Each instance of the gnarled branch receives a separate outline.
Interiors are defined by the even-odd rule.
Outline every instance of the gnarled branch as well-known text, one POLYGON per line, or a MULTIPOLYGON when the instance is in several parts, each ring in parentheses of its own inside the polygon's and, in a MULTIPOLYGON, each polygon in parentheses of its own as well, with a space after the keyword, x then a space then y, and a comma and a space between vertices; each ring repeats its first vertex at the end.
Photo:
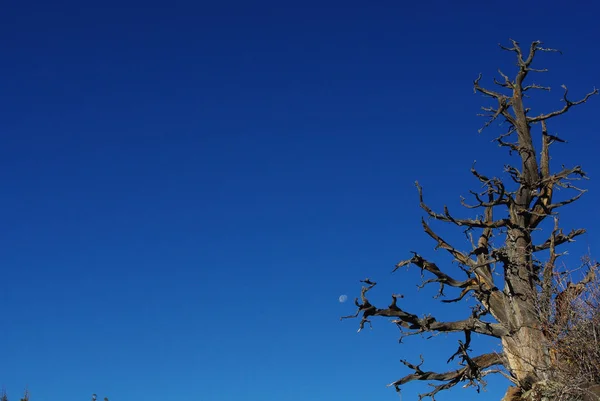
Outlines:
POLYGON ((471 358, 468 354, 466 348, 461 351, 462 364, 465 366, 456 370, 441 373, 430 371, 423 371, 421 368, 423 361, 421 357, 421 364, 416 365, 404 360, 400 360, 403 364, 414 371, 414 373, 407 375, 396 381, 387 385, 395 387, 397 391, 400 391, 400 386, 413 381, 441 381, 445 383, 439 385, 435 385, 433 391, 419 395, 419 400, 428 397, 435 401, 435 395, 441 391, 453 387, 460 382, 467 382, 467 385, 476 386, 481 382, 486 373, 482 370, 494 366, 503 365, 505 359, 497 353, 490 353, 471 358))
POLYGON ((476 261, 472 259, 467 255, 459 251, 444 240, 437 234, 436 234, 426 222, 424 218, 422 218, 422 226, 425 232, 432 238, 437 242, 436 249, 440 248, 446 250, 453 256, 456 261, 465 266, 474 267, 476 263, 476 261))
POLYGON ((527 117, 527 121, 530 123, 534 123, 547 120, 554 117, 561 115, 567 112, 571 107, 579 105, 585 103, 590 97, 599 93, 598 89, 594 88, 594 90, 588 93, 581 99, 577 101, 572 101, 568 99, 568 89, 565 85, 561 85, 564 90, 563 98, 562 100, 566 103, 562 109, 549 113, 545 114, 541 114, 535 117, 527 117))
POLYGON ((458 226, 464 226, 474 228, 499 228, 507 226, 510 222, 509 219, 504 219, 488 222, 481 219, 458 219, 453 217, 449 212, 448 208, 444 206, 444 214, 440 214, 435 212, 424 203, 422 189, 422 188, 417 181, 415 184, 419 192, 420 206, 429 216, 437 220, 453 223, 458 226))
POLYGON ((379 316, 395 318, 392 322, 398 325, 401 329, 414 331, 408 335, 425 332, 460 332, 469 331, 498 338, 508 334, 505 327, 497 323, 491 323, 480 320, 476 314, 466 319, 446 322, 438 321, 434 316, 427 316, 420 318, 416 315, 401 309, 397 304, 397 300, 403 297, 396 294, 392 295, 392 303, 386 308, 380 309, 371 304, 365 294, 377 284, 368 279, 361 281, 369 286, 363 286, 361 293, 361 301, 356 299, 357 312, 352 315, 344 316, 340 319, 357 318, 362 311, 362 316, 359 329, 359 333, 363 328, 366 323, 370 323, 369 318, 373 316, 379 316))
POLYGON ((584 229, 573 229, 567 235, 563 234, 561 229, 557 232, 553 232, 550 238, 543 243, 539 245, 533 246, 533 252, 537 252, 549 249, 553 246, 557 246, 569 242, 573 242, 574 238, 585 233, 587 231, 584 229))

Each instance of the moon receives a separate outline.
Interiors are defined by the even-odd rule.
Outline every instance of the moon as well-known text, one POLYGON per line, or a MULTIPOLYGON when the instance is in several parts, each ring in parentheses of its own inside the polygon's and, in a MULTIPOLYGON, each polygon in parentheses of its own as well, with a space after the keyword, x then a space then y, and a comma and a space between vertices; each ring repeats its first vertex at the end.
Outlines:
POLYGON ((347 295, 341 295, 340 297, 339 295, 339 299, 338 297, 340 303, 342 303, 346 302, 348 298, 347 295))

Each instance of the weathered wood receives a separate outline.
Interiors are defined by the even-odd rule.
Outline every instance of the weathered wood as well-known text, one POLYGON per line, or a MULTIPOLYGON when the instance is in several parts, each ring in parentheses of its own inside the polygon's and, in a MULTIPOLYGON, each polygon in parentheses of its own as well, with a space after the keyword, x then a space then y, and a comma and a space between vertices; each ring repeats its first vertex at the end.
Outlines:
MULTIPOLYGON (((403 336, 427 332, 464 332, 465 338, 451 358, 460 357, 461 368, 440 373, 421 370, 421 365, 402 361, 413 372, 392 383, 396 389, 409 382, 419 380, 443 381, 421 396, 433 397, 439 392, 462 382, 477 387, 487 374, 502 372, 516 384, 508 389, 503 401, 515 400, 549 388, 545 384, 561 383, 557 368, 562 350, 555 348, 569 324, 565 317, 572 300, 582 294, 598 268, 598 264, 588 263, 589 273, 583 281, 569 286, 562 292, 556 292, 556 261, 560 254, 557 249, 585 232, 582 228, 564 235, 558 225, 557 210, 578 200, 585 191, 573 186, 574 181, 586 177, 580 166, 552 171, 550 149, 555 142, 565 142, 548 131, 547 122, 588 101, 590 97, 599 93, 595 89, 576 101, 569 100, 566 86, 563 94, 564 107, 554 111, 531 117, 525 101, 527 91, 550 89, 536 84, 525 84, 529 74, 542 71, 531 66, 538 52, 557 52, 545 47, 538 41, 532 43, 526 56, 517 41, 512 41, 512 47, 500 47, 515 54, 518 70, 512 79, 500 71, 503 81, 495 81, 501 90, 491 90, 480 85, 481 75, 474 81, 474 91, 492 99, 497 105, 482 108, 488 119, 481 130, 502 118, 508 127, 507 132, 495 138, 497 143, 519 157, 519 165, 505 165, 505 171, 511 179, 490 178, 472 168, 471 172, 484 187, 483 192, 472 192, 476 204, 461 203, 469 209, 481 209, 476 218, 458 218, 445 207, 442 212, 436 212, 425 203, 423 190, 417 182, 420 206, 430 219, 468 229, 471 251, 464 251, 443 239, 424 218, 421 222, 425 233, 436 242, 436 248, 448 252, 466 275, 462 280, 448 273, 447 269, 413 252, 413 257, 397 264, 396 268, 415 266, 430 276, 422 285, 434 283, 440 286, 438 296, 445 297, 444 290, 448 287, 457 289, 459 296, 443 302, 459 302, 471 293, 480 303, 466 319, 452 322, 441 321, 432 316, 420 317, 401 308, 397 303, 398 296, 393 296, 391 305, 386 308, 378 308, 369 302, 367 294, 376 284, 367 279, 360 298, 355 301, 358 309, 354 317, 361 315, 360 330, 376 316, 393 317, 403 336), (503 347, 501 353, 470 357, 471 332, 497 338, 503 347), (532 235, 547 218, 554 219, 554 228, 547 240, 539 244, 534 243, 532 235), (557 188, 573 190, 576 195, 557 202, 554 197, 557 188), (548 262, 540 265, 535 255, 543 250, 549 253, 548 262), (536 149, 535 128, 540 126, 541 153, 536 149), (492 244, 491 237, 504 240, 492 244), (484 316, 490 316, 496 322, 490 323, 484 316)), ((589 394, 600 391, 596 385, 590 388, 589 394)))

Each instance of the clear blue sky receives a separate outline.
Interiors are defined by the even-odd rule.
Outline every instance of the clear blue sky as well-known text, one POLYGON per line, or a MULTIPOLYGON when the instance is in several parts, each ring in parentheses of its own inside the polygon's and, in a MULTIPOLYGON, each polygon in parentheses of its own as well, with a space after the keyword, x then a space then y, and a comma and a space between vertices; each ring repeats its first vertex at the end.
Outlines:
MULTIPOLYGON (((467 172, 475 158, 488 175, 500 174, 505 156, 490 140, 497 128, 478 136, 478 107, 486 101, 472 92, 472 81, 480 71, 488 84, 499 66, 511 73, 513 57, 496 48, 511 37, 526 43, 536 39, 564 51, 564 55, 541 55, 538 63, 553 70, 538 82, 569 84, 575 97, 600 84, 597 19, 600 8, 592 3, 543 2, 495 3, 475 1, 259 1, 8 1, 0 14, 0 132, 0 317, 0 382, 14 399, 27 384, 35 401, 82 401, 95 392, 114 401, 198 400, 203 401, 322 401, 395 400, 397 395, 384 385, 407 373, 397 360, 430 355, 426 367, 437 368, 455 348, 455 338, 440 337, 425 343, 415 337, 398 346, 396 329, 382 319, 373 329, 356 335, 357 321, 339 322, 339 316, 353 312, 351 302, 339 304, 338 295, 356 296, 361 278, 370 277, 383 283, 373 298, 387 303, 391 291, 404 293, 413 311, 420 313, 433 309, 442 317, 461 317, 430 299, 431 292, 416 293, 417 273, 390 275, 392 266, 412 249, 434 257, 433 245, 419 229, 420 214, 413 182, 418 178, 433 206, 457 205, 460 196, 476 185, 467 172), (472 153, 483 147, 486 155, 472 153)), ((563 219, 567 228, 583 225, 590 230, 571 254, 599 249, 600 217, 593 205, 598 202, 599 98, 549 127, 570 141, 555 154, 556 163, 582 163, 592 178, 589 195, 563 219)), ((559 90, 548 93, 544 105, 561 107, 559 90)), ((403 400, 410 400, 424 385, 407 385, 403 400)), ((503 383, 490 383, 489 397, 499 398, 503 383)), ((461 389, 463 400, 476 399, 476 392, 461 389)))

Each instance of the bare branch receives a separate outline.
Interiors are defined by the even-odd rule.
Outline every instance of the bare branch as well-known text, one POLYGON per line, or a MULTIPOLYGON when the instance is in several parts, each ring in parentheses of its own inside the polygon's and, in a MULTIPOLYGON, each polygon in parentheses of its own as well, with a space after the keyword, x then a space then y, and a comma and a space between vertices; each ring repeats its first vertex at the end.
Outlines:
MULTIPOLYGON (((543 43, 540 41, 533 41, 530 47, 530 52, 528 58, 524 61, 524 65, 529 68, 534 58, 535 54, 538 51, 549 52, 555 52, 561 54, 563 53, 559 50, 550 48, 544 48, 540 46, 543 43)), ((511 39, 512 43, 516 45, 518 43, 511 39)))
POLYGON ((568 94, 568 88, 564 85, 562 85, 563 90, 564 88, 563 101, 565 102, 565 106, 561 109, 550 113, 540 115, 536 117, 527 117, 527 121, 530 123, 534 123, 546 120, 563 114, 567 112, 571 107, 579 105, 585 103, 590 97, 599 93, 598 89, 594 88, 594 90, 588 93, 581 99, 577 101, 570 101, 567 96, 568 94))
POLYGON ((437 244, 436 249, 440 249, 439 248, 447 250, 454 258, 457 261, 463 265, 471 267, 474 267, 475 261, 465 254, 457 250, 438 235, 434 232, 426 222, 424 218, 422 218, 422 226, 425 232, 432 238, 436 240, 437 244))
POLYGON ((491 124, 501 115, 513 126, 517 123, 508 111, 511 104, 511 98, 498 92, 497 92, 484 88, 479 85, 482 75, 479 74, 478 78, 474 80, 474 91, 475 93, 479 92, 486 96, 494 98, 498 101, 498 108, 488 108, 482 107, 483 110, 490 113, 488 121, 477 131, 480 133, 491 124))
POLYGON ((544 324, 548 324, 550 320, 551 311, 550 307, 552 294, 552 289, 555 264, 557 259, 561 255, 556 252, 556 245, 555 240, 559 233, 558 218, 554 217, 554 228, 549 241, 550 256, 548 260, 544 265, 542 272, 540 298, 540 306, 542 314, 542 320, 544 324))
POLYGON ((362 280, 360 281, 368 286, 363 286, 361 290, 361 301, 357 298, 353 301, 357 307, 357 312, 353 315, 343 316, 339 319, 342 320, 352 318, 356 318, 363 311, 363 316, 359 325, 358 333, 364 328, 365 323, 371 324, 367 317, 372 316, 377 309, 372 305, 371 305, 366 296, 367 292, 373 288, 377 284, 368 279, 362 280))
MULTIPOLYGON (((477 246, 471 253, 477 256, 477 261, 478 265, 483 266, 488 260, 488 256, 490 252, 490 239, 493 233, 492 228, 484 228, 477 242, 477 246)), ((484 274, 485 280, 490 288, 495 288, 490 263, 481 268, 481 270, 484 274)), ((493 213, 495 205, 492 201, 492 194, 489 194, 489 201, 485 211, 485 222, 493 222, 493 213)), ((505 197, 504 187, 502 184, 502 193, 498 199, 505 197)), ((507 204, 511 204, 512 202, 510 195, 507 195, 508 199, 507 204)))
MULTIPOLYGON (((416 322, 412 321, 408 322, 404 320, 400 317, 399 319, 391 321, 406 329, 416 330, 419 332, 430 331, 441 332, 456 332, 467 331, 498 338, 508 334, 508 329, 497 323, 491 323, 482 321, 473 317, 459 321, 441 322, 436 321, 434 317, 428 317, 420 319, 416 322)), ((380 310, 378 315, 383 316, 394 317, 393 313, 389 310, 380 310)))
POLYGON ((480 86, 479 83, 482 77, 482 74, 480 73, 473 83, 474 85, 474 93, 479 92, 486 96, 491 97, 497 99, 508 99, 508 97, 507 96, 495 91, 489 90, 480 86))
POLYGON ((545 120, 541 122, 542 128, 542 148, 540 164, 540 168, 541 178, 544 179, 550 176, 550 172, 549 161, 550 160, 549 153, 549 148, 552 142, 548 134, 546 121, 545 120))
POLYGON ((525 92, 532 89, 537 89, 545 91, 550 91, 551 89, 550 87, 542 86, 534 83, 524 87, 521 91, 525 92))
POLYGON ((513 151, 519 153, 521 149, 521 147, 517 144, 519 143, 508 142, 504 141, 505 134, 498 137, 494 140, 502 147, 507 147, 509 148, 509 152, 511 155, 513 151))
POLYGON ((514 82, 510 80, 510 78, 499 69, 498 68, 498 73, 503 77, 504 81, 504 83, 502 83, 498 82, 494 77, 494 82, 498 85, 505 88, 514 89, 514 82))
POLYGON ((503 219, 489 222, 479 219, 457 219, 450 215, 447 207, 444 207, 444 214, 439 214, 434 212, 425 204, 423 200, 422 188, 417 181, 415 184, 417 187, 419 193, 420 205, 423 210, 431 217, 437 220, 453 223, 458 226, 465 226, 475 228, 498 228, 507 226, 510 222, 509 219, 503 219))
POLYGON ((356 299, 357 312, 353 315, 343 316, 341 319, 357 318, 362 311, 362 316, 358 331, 361 331, 366 323, 370 323, 369 318, 372 316, 379 316, 397 318, 392 322, 404 329, 411 330, 416 333, 427 332, 452 332, 469 331, 498 338, 509 333, 502 325, 495 323, 490 323, 482 321, 478 318, 478 315, 474 315, 467 319, 457 321, 443 322, 437 321, 435 317, 427 316, 420 318, 416 315, 402 310, 397 304, 397 300, 403 296, 396 294, 392 295, 392 302, 387 308, 383 309, 377 308, 369 302, 366 296, 367 292, 377 284, 367 279, 361 282, 369 284, 363 287, 361 293, 361 301, 356 299))
POLYGON ((562 330, 567 325, 570 318, 570 307, 572 302, 581 295, 587 285, 595 280, 597 271, 599 264, 595 263, 588 266, 588 271, 583 279, 576 284, 569 282, 565 289, 557 294, 555 300, 555 312, 554 329, 562 330))
POLYGON ((542 245, 533 246, 533 252, 538 252, 544 250, 550 249, 551 246, 556 246, 561 245, 568 242, 573 242, 574 238, 585 233, 587 231, 584 229, 578 229, 572 230, 569 234, 565 235, 560 231, 551 235, 550 239, 546 240, 542 245))
POLYGON ((587 191, 588 190, 579 189, 575 189, 580 192, 579 193, 573 197, 560 202, 554 203, 547 206, 548 210, 551 211, 557 208, 567 205, 576 201, 582 197, 587 191))
POLYGON ((412 364, 405 360, 400 361, 406 366, 414 371, 414 373, 407 375, 396 381, 387 385, 395 387, 397 391, 400 391, 400 386, 412 381, 441 381, 446 383, 434 387, 433 391, 418 396, 420 400, 425 397, 429 397, 434 400, 437 393, 441 391, 452 387, 461 382, 466 382, 470 385, 477 386, 477 382, 481 381, 483 377, 482 370, 494 366, 504 364, 504 359, 498 354, 494 353, 484 354, 470 359, 465 348, 462 352, 462 364, 465 366, 457 370, 441 373, 429 371, 423 371, 421 368, 422 362, 418 365, 412 364))
POLYGON ((433 274, 437 278, 428 279, 421 284, 421 287, 430 283, 439 283, 440 287, 438 296, 444 295, 443 291, 445 285, 457 288, 474 288, 473 285, 472 279, 468 279, 463 281, 457 280, 445 273, 441 271, 435 263, 428 261, 413 251, 414 256, 410 259, 397 263, 393 271, 395 271, 399 268, 413 264, 420 268, 423 271, 427 271, 433 274))
POLYGON ((582 170, 581 166, 577 166, 570 168, 564 168, 560 171, 556 173, 546 177, 542 178, 538 184, 539 186, 551 184, 557 184, 564 180, 584 179, 586 176, 585 172, 582 170))
POLYGON ((523 74, 522 79, 519 80, 521 83, 527 72, 546 72, 546 69, 537 69, 529 68, 534 59, 535 55, 537 51, 550 52, 556 52, 562 54, 559 50, 548 48, 541 47, 542 41, 535 41, 530 45, 529 56, 525 59, 523 55, 522 51, 518 42, 512 39, 510 39, 514 47, 510 48, 506 47, 499 43, 499 47, 503 49, 503 50, 515 52, 517 55, 517 61, 520 68, 520 73, 519 75, 523 74))
POLYGON ((473 166, 471 169, 471 173, 476 177, 485 185, 486 190, 479 194, 473 191, 468 191, 474 196, 477 201, 477 204, 471 205, 466 203, 464 198, 461 197, 461 205, 469 209, 494 207, 501 205, 508 205, 513 202, 511 194, 506 192, 504 184, 500 179, 496 178, 491 179, 479 173, 473 166), (488 199, 487 201, 483 200, 482 197, 487 195, 488 199))
POLYGON ((509 165, 505 165, 504 167, 504 171, 509 174, 509 175, 514 182, 522 186, 524 182, 521 171, 516 168, 513 166, 509 165))
POLYGON ((549 159, 549 146, 556 140, 546 133, 546 122, 542 120, 543 138, 543 144, 540 165, 540 181, 534 185, 540 190, 538 196, 530 211, 532 218, 530 223, 532 228, 537 227, 542 220, 549 215, 556 209, 574 202, 578 200, 587 190, 580 189, 569 183, 571 181, 587 178, 584 172, 579 165, 572 168, 564 168, 559 172, 554 174, 550 174, 549 159), (560 202, 552 203, 552 200, 555 186, 573 189, 578 192, 575 196, 560 202))

